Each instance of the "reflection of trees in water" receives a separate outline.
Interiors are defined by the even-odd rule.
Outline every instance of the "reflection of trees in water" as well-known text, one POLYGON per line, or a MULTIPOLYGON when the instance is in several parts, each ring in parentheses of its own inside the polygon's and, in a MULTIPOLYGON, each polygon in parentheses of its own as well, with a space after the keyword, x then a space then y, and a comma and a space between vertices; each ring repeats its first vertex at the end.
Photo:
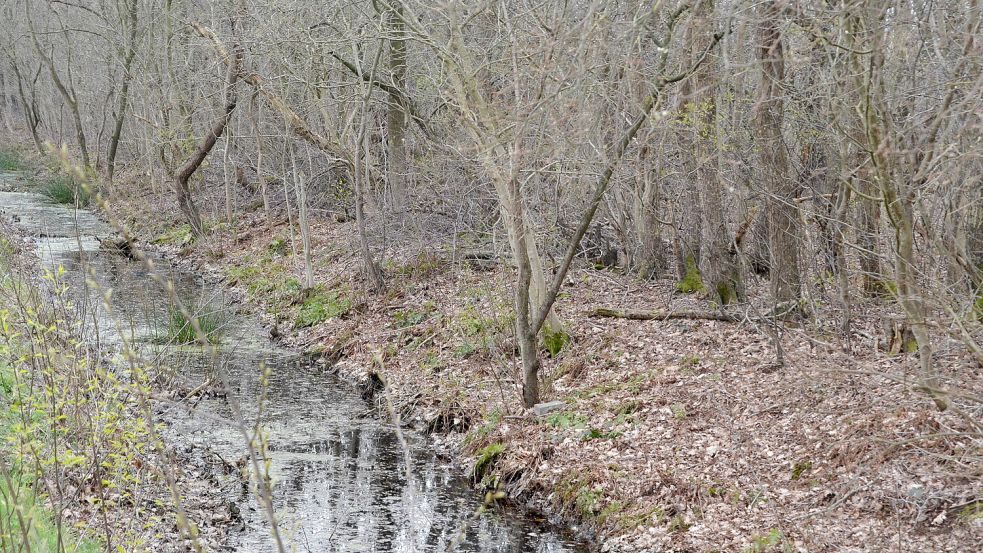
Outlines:
MULTIPOLYGON (((118 255, 96 251, 70 251, 53 255, 52 262, 63 267, 65 271, 63 278, 76 300, 77 316, 102 340, 116 335, 117 328, 124 333, 127 340, 135 338, 144 330, 159 334, 166 328, 169 321, 171 300, 169 294, 158 281, 154 279, 143 264, 118 255), (109 306, 105 305, 105 294, 111 291, 109 306)), ((165 264, 157 262, 157 278, 173 283, 178 296, 193 308, 200 306, 204 288, 194 276, 168 268, 165 264)))
MULTIPOLYGON (((393 432, 375 421, 356 418, 368 407, 349 389, 332 377, 318 374, 309 359, 238 348, 237 338, 256 338, 248 328, 240 335, 231 334, 247 319, 233 319, 217 358, 193 348, 161 348, 152 355, 164 367, 188 383, 199 383, 221 370, 230 388, 230 401, 237 401, 249 427, 258 416, 257 399, 262 393, 259 367, 264 363, 272 369, 261 424, 269 433, 269 449, 275 477, 274 500, 288 533, 293 533, 299 550, 313 551, 363 549, 374 551, 441 551, 463 526, 467 528, 461 551, 525 552, 527 526, 499 521, 495 516, 469 521, 478 503, 468 485, 454 478, 424 446, 414 446, 413 482, 406 481, 403 453, 393 432)), ((65 269, 64 281, 76 301, 78 314, 101 340, 116 333, 117 326, 130 339, 141 331, 166 329, 172 304, 170 295, 142 263, 102 251, 57 253, 66 244, 51 242, 48 255, 65 269), (106 292, 111 290, 110 306, 103 305, 106 292)), ((231 461, 246 453, 240 437, 228 425, 192 415, 179 424, 192 440, 202 439, 204 445, 231 461)), ((203 285, 199 277, 155 261, 158 278, 172 282, 178 297, 191 309, 227 305, 220 291, 203 285)), ((253 544, 242 549, 253 552, 259 542, 270 546, 265 517, 250 498, 251 508, 242 509, 250 533, 242 539, 253 544)), ((42 208, 35 219, 49 236, 59 236, 75 226, 75 222, 42 208)), ((223 418, 232 417, 229 402, 220 398, 203 398, 196 408, 223 418)), ((83 235, 105 235, 92 219, 83 235)))

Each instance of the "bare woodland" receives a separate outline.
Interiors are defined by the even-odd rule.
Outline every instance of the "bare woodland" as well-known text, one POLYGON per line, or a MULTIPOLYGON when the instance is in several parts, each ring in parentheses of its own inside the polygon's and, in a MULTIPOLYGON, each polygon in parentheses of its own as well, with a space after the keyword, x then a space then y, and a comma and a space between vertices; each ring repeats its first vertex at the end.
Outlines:
POLYGON ((514 412, 554 399, 544 381, 558 351, 582 338, 581 312, 563 306, 582 266, 645 282, 666 282, 690 304, 649 309, 644 299, 621 308, 590 305, 592 319, 704 321, 741 326, 765 336, 770 350, 759 366, 763 387, 773 372, 787 370, 782 341, 797 334, 827 355, 848 355, 872 345, 911 359, 906 385, 921 402, 965 422, 979 479, 983 343, 983 8, 977 0, 843 0, 461 1, 373 0, 364 2, 129 0, 4 0, 0 10, 0 127, 42 152, 46 143, 65 144, 111 203, 142 203, 201 239, 248 216, 267 225, 289 224, 292 249, 303 259, 305 288, 313 288, 319 260, 312 246, 318 222, 352 223, 346 246, 359 261, 359 282, 368 297, 384 297, 405 278, 390 263, 405 251, 436 251, 451 264, 505 266, 512 336, 505 351, 514 377, 514 412), (959 359, 958 369, 939 371, 939 354, 959 359))

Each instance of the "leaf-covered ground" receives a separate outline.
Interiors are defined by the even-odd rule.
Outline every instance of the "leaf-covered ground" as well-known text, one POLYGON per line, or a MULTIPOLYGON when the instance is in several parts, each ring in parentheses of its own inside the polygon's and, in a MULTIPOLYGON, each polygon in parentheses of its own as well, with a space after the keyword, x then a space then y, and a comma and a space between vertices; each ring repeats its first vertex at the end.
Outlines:
POLYGON ((818 318, 782 329, 786 366, 775 371, 772 334, 760 325, 691 320, 643 321, 588 317, 599 306, 629 309, 708 309, 704 299, 677 293, 670 278, 646 284, 615 272, 579 267, 572 272, 557 308, 573 338, 554 359, 544 351, 545 400, 563 400, 565 408, 538 418, 519 408, 510 295, 511 270, 504 264, 455 262, 451 249, 401 247, 388 252, 383 265, 389 288, 382 297, 365 293, 354 252, 352 224, 317 221, 313 226, 316 289, 302 293, 303 259, 292 253, 290 231, 284 223, 268 229, 260 216, 247 217, 234 229, 219 229, 207 243, 174 245, 174 231, 158 242, 177 257, 240 290, 286 341, 326 354, 342 376, 365 384, 371 373, 381 373, 404 420, 431 431, 438 446, 456 454, 482 487, 503 487, 511 497, 574 526, 606 551, 977 551, 983 543, 983 471, 979 410, 983 379, 955 342, 939 340, 937 360, 946 388, 958 394, 953 409, 940 413, 916 387, 915 359, 910 355, 886 355, 876 345, 882 315, 894 308, 888 304, 870 304, 856 310, 849 354, 844 352, 835 330, 835 314, 816 291, 818 318))

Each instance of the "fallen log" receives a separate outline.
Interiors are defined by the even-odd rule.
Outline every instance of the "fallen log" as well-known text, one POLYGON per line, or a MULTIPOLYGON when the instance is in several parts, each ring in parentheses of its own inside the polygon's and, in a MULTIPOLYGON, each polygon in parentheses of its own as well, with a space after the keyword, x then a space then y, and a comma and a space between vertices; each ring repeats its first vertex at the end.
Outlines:
POLYGON ((676 319, 699 320, 709 320, 727 322, 740 322, 745 319, 718 312, 700 311, 643 311, 621 310, 600 307, 602 308, 596 308, 589 313, 589 317, 596 318, 618 318, 634 320, 663 320, 676 319))

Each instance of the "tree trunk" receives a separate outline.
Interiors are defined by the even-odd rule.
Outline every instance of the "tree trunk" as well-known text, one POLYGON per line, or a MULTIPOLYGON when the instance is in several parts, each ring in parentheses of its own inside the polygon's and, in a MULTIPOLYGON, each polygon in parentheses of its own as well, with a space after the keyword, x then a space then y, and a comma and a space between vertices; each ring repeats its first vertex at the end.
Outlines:
MULTIPOLYGON (((702 217, 701 209, 703 204, 702 195, 697 179, 697 169, 689 155, 685 164, 687 175, 692 175, 693 180, 690 185, 684 185, 682 193, 677 197, 679 216, 677 220, 676 261, 677 278, 681 281, 685 280, 694 275, 699 275, 701 254, 701 235, 700 224, 702 217)), ((684 142, 683 150, 693 151, 684 142)))
POLYGON ((121 137, 128 105, 130 83, 132 79, 131 70, 136 54, 137 24, 139 0, 130 0, 127 21, 129 34, 128 38, 127 51, 123 66, 123 81, 121 89, 118 110, 116 114, 115 123, 109 146, 107 157, 107 178, 111 182, 115 172, 115 163, 118 147, 121 137))
MULTIPOLYGON (((404 206, 407 192, 407 163, 405 142, 407 121, 405 108, 398 97, 392 96, 388 102, 387 115, 387 140, 388 154, 387 175, 394 208, 398 211, 404 206)), ((389 50, 389 71, 392 78, 392 86, 398 90, 405 91, 406 57, 406 41, 404 35, 403 8, 401 1, 392 4, 392 12, 389 17, 391 35, 388 40, 389 50)))
POLYGON ((761 69, 761 81, 755 113, 755 146, 758 153, 760 178, 768 193, 766 204, 769 230, 771 291, 777 306, 798 302, 801 298, 801 282, 798 257, 800 222, 795 198, 800 186, 790 177, 788 160, 782 136, 784 61, 784 48, 780 26, 781 2, 770 0, 762 6, 758 28, 758 56, 761 69))
POLYGON ((305 176, 298 169, 294 150, 290 148, 290 156, 292 169, 295 186, 295 192, 298 208, 298 220, 300 228, 305 271, 305 288, 311 289, 314 285, 312 251, 311 251, 310 228, 308 217, 306 183, 305 176))
POLYGON ((364 211, 364 196, 369 173, 368 164, 368 145, 366 124, 364 120, 360 137, 361 155, 356 155, 356 168, 354 176, 354 193, 356 221, 359 243, 359 249, 363 262, 365 273, 371 289, 377 293, 385 292, 385 283, 381 270, 374 260, 369 246, 364 211))
MULTIPOLYGON (((963 205, 967 205, 971 207, 964 220, 965 246, 966 256, 969 267, 969 279, 974 292, 973 296, 978 306, 983 299, 983 187, 977 183, 977 188, 965 194, 966 200, 963 205)), ((978 316, 983 317, 983 305, 980 305, 978 316)))
POLYGON ((25 117, 25 121, 30 129, 37 153, 43 153, 43 145, 38 132, 38 127, 40 123, 40 119, 36 103, 32 93, 32 98, 29 100, 24 88, 24 79, 19 69, 15 59, 11 55, 11 63, 17 79, 18 87, 18 91, 25 117))
POLYGON ((256 171, 262 197, 264 210, 268 225, 272 223, 272 218, 267 184, 267 180, 263 174, 263 140, 260 130, 262 117, 261 116, 261 105, 255 101, 257 96, 255 93, 253 97, 254 111, 253 126, 256 150, 256 171))
POLYGON ((874 170, 874 174, 885 209, 895 230, 895 266, 898 297, 916 342, 923 388, 941 411, 949 404, 933 365, 933 348, 927 322, 928 311, 923 293, 918 282, 918 272, 915 254, 915 210, 916 192, 923 183, 924 177, 913 175, 912 170, 921 166, 922 155, 927 149, 913 149, 914 153, 903 150, 895 143, 885 98, 884 83, 887 77, 884 73, 885 32, 879 21, 875 20, 869 47, 872 56, 866 70, 860 73, 863 104, 862 108, 866 145, 874 170))
POLYGON ((27 14, 33 43, 38 54, 48 69, 52 81, 70 112, 76 133, 76 138, 82 159, 83 165, 87 168, 91 167, 91 162, 79 106, 70 82, 66 85, 62 80, 55 66, 54 60, 45 52, 37 37, 30 14, 27 14))
POLYGON ((651 159, 651 148, 644 146, 639 149, 640 178, 634 194, 633 215, 638 242, 637 269, 638 278, 645 280, 661 275, 666 269, 666 256, 661 229, 662 225, 658 218, 658 210, 662 202, 662 190, 661 177, 653 167, 654 163, 651 159))
MULTIPOLYGON (((366 277, 370 287, 373 291, 380 294, 385 291, 385 283, 381 269, 376 263, 369 247, 365 217, 365 194, 371 180, 370 170, 371 166, 369 154, 369 123, 370 119, 369 102, 372 91, 372 86, 363 82, 360 89, 362 93, 361 102, 361 118, 359 132, 355 141, 355 150, 353 175, 354 179, 354 199, 359 251, 361 255, 366 277)), ((374 80, 382 50, 381 43, 369 72, 369 81, 374 80)), ((353 44, 352 49, 358 62, 358 48, 353 44)), ((363 73, 363 67, 359 65, 359 73, 363 73)))
MULTIPOLYGON (((696 187, 702 189, 701 200, 701 227, 703 235, 702 243, 706 246, 703 250, 704 257, 698 264, 703 270, 704 283, 712 299, 723 305, 744 298, 744 291, 732 235, 727 229, 723 196, 723 187, 719 173, 719 151, 717 121, 716 92, 717 87, 715 57, 711 56, 692 75, 686 85, 690 89, 684 110, 692 131, 690 164, 696 171, 696 187)), ((710 18, 714 9, 712 0, 701 0, 695 7, 689 30, 689 42, 691 46, 691 60, 694 64, 706 49, 712 37, 705 31, 711 27, 710 18)))
MULTIPOLYGON (((870 298, 883 297, 890 292, 885 280, 879 252, 881 203, 870 197, 860 197, 857 214, 859 220, 857 228, 857 242, 862 280, 861 289, 865 296, 870 298)), ((880 194, 879 190, 862 179, 859 185, 863 193, 867 196, 875 196, 880 194)))
POLYGON ((175 190, 179 207, 186 218, 195 236, 202 236, 204 232, 201 216, 195 204, 189 182, 191 178, 213 148, 226 129, 237 105, 237 98, 236 85, 241 74, 242 51, 237 47, 229 60, 225 92, 225 101, 222 114, 211 126, 191 157, 184 162, 175 172, 175 190))

